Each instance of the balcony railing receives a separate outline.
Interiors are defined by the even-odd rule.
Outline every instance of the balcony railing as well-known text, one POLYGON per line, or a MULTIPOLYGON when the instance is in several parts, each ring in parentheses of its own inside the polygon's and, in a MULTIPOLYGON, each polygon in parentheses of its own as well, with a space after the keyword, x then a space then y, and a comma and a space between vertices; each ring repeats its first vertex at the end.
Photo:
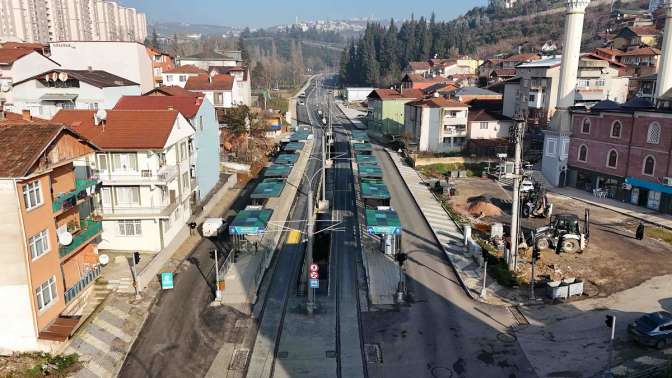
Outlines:
POLYGON ((79 232, 73 235, 72 242, 68 245, 61 245, 59 248, 59 256, 64 257, 68 255, 74 251, 79 249, 82 245, 86 243, 93 238, 99 235, 102 231, 102 222, 95 221, 91 220, 85 220, 81 222, 82 228, 79 232))
POLYGON ((161 184, 170 182, 178 176, 178 167, 174 165, 168 165, 161 168, 157 171, 151 170, 107 172, 101 172, 100 176, 105 185, 124 184, 161 184))
POLYGON ((129 206, 131 205, 123 206, 104 206, 99 209, 103 216, 103 217, 110 216, 169 216, 174 211, 178 203, 177 201, 173 203, 163 204, 159 204, 155 206, 129 206))
POLYGON ((87 197, 95 193, 98 182, 97 180, 83 180, 77 179, 75 182, 76 186, 74 190, 70 192, 61 194, 53 198, 52 210, 57 213, 63 210, 67 210, 75 206, 78 201, 87 197))
POLYGON ((101 272, 101 265, 96 265, 83 276, 81 278, 75 285, 65 291, 64 295, 65 303, 68 303, 74 299, 83 290, 99 276, 101 272))

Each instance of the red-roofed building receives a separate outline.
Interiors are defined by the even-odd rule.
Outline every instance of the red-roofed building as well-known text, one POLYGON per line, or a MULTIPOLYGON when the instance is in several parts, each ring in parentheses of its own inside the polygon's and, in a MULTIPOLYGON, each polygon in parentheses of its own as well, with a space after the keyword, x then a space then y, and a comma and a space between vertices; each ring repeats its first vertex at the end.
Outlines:
POLYGON ((170 71, 175 68, 174 61, 172 56, 166 53, 162 52, 155 48, 147 47, 147 52, 152 62, 154 79, 155 86, 160 86, 163 82, 163 72, 170 71))
POLYGON ((239 102, 234 102, 234 98, 233 94, 235 77, 228 75, 200 75, 196 76, 190 77, 185 86, 185 89, 204 93, 206 97, 217 108, 229 108, 242 104, 239 102))
POLYGON ((408 144, 409 149, 421 152, 441 153, 461 151, 466 144, 467 138, 468 108, 466 104, 441 97, 432 97, 406 103, 404 113, 404 134, 410 137, 412 141, 408 144))
POLYGON ((638 48, 642 46, 648 46, 652 47, 658 44, 660 33, 655 26, 651 25, 652 26, 626 27, 620 30, 613 39, 611 43, 613 48, 619 49, 624 51, 638 48))
POLYGON ((0 103, 5 103, 5 108, 12 109, 13 103, 13 84, 45 71, 59 67, 57 63, 32 49, 24 48, 15 47, 0 47, 0 103))
POLYGON ((627 66, 629 74, 637 76, 644 76, 656 73, 658 69, 659 60, 661 52, 658 48, 651 47, 647 46, 627 51, 620 55, 620 62, 627 66))
POLYGON ((192 166, 195 149, 192 143, 195 131, 185 117, 176 110, 108 110, 104 116, 91 110, 61 110, 52 121, 65 124, 99 147, 93 167, 102 181, 101 200, 96 209, 102 217, 103 238, 98 248, 105 250, 135 251, 157 253, 173 242, 178 243, 187 237, 186 224, 192 213, 192 201, 196 183, 192 176, 192 166))
POLYGON ((149 91, 142 95, 147 96, 171 96, 194 97, 205 97, 205 93, 195 91, 191 91, 178 86, 163 86, 163 85, 149 91))
POLYGON ((431 67, 429 62, 425 61, 410 61, 407 66, 405 70, 406 73, 420 75, 424 76, 429 74, 431 67))
POLYGON ((208 72, 197 67, 192 65, 184 65, 182 66, 178 66, 168 70, 163 71, 161 75, 162 79, 161 84, 168 86, 175 86, 184 87, 189 79, 189 78, 201 75, 207 75, 208 72))
POLYGON ((401 81, 401 85, 403 89, 416 89, 421 90, 438 83, 447 83, 452 81, 448 79, 443 77, 431 77, 427 78, 420 75, 412 74, 405 74, 401 81))
POLYGON ((402 134, 404 122, 404 104, 411 101, 423 98, 423 92, 417 89, 403 89, 399 91, 395 89, 376 89, 367 96, 368 110, 367 121, 368 127, 378 131, 384 135, 390 135, 397 136, 402 134))

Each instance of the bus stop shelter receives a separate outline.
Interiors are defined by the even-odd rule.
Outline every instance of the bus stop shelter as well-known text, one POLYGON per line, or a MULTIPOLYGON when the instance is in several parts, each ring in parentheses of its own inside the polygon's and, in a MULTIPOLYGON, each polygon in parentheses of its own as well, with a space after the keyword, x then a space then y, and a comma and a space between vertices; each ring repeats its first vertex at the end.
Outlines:
POLYGON ((280 196, 285 186, 285 180, 281 178, 267 178, 262 181, 258 183, 254 190, 250 196, 256 204, 264 204, 270 198, 276 198, 280 196))
POLYGON ((273 164, 270 166, 265 168, 264 173, 264 178, 287 178, 290 174, 293 167, 292 165, 284 164, 273 164))
POLYGON ((369 142, 369 138, 367 132, 360 130, 353 130, 351 135, 351 139, 353 143, 367 143, 369 142))
POLYGON ((380 236, 381 240, 381 250, 390 255, 398 254, 401 244, 401 239, 402 229, 398 214, 392 208, 386 207, 380 207, 376 209, 365 209, 365 218, 368 234, 380 236))
POLYGON ((383 174, 382 169, 376 164, 358 164, 358 174, 360 178, 382 178, 383 174))
POLYGON ((360 188, 361 196, 366 206, 372 208, 376 208, 379 206, 389 206, 390 198, 390 194, 388 189, 383 180, 377 179, 362 178, 360 181, 360 188))
POLYGON ((369 143, 353 143, 353 148, 356 154, 369 155, 373 154, 372 153, 372 145, 369 143))
POLYGON ((267 230, 268 223, 274 210, 269 209, 265 209, 260 206, 248 206, 237 214, 229 226, 229 233, 232 238, 233 246, 234 250, 242 251, 247 250, 250 245, 254 244, 256 249, 256 243, 267 230))
POLYGON ((279 164, 292 165, 298 160, 298 155, 296 154, 281 154, 276 157, 276 158, 274 162, 275 164, 279 164))
POLYGON ((302 142, 289 142, 283 147, 283 151, 284 151, 288 153, 293 153, 300 152, 303 148, 305 144, 302 142))
POLYGON ((358 165, 361 164, 373 164, 377 165, 378 163, 376 157, 372 155, 358 154, 357 153, 355 158, 358 165))

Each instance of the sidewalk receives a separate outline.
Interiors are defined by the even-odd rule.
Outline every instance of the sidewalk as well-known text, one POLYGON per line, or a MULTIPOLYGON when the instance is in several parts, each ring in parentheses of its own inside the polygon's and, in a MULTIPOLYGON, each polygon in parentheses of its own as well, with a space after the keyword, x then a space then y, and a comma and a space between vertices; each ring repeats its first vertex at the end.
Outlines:
MULTIPOLYGON (((147 318, 154 302, 161 289, 157 279, 148 280, 146 288, 142 292, 142 297, 141 301, 135 301, 133 294, 121 292, 112 292, 84 323, 64 347, 66 353, 79 353, 83 368, 73 376, 78 377, 116 377, 123 364, 125 359, 147 318)), ((202 239, 200 235, 196 234, 190 236, 166 258, 166 262, 156 269, 165 272, 175 272, 182 262, 202 239)), ((219 216, 228 210, 240 191, 229 189, 217 202, 206 205, 209 210, 203 211, 196 221, 200 223, 208 216, 219 216)))
POLYGON ((566 187, 560 188, 548 187, 548 191, 555 194, 575 199, 588 204, 604 208, 610 210, 638 219, 642 221, 660 226, 672 230, 672 216, 664 214, 625 202, 621 202, 616 200, 604 198, 598 198, 587 192, 578 189, 566 187))

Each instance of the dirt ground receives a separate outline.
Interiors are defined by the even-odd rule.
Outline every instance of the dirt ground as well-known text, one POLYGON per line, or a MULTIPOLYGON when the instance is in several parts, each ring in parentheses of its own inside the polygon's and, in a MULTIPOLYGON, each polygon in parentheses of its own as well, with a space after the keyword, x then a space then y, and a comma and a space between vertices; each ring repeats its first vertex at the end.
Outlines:
MULTIPOLYGON (((672 246, 667 238, 672 236, 672 232, 647 225, 647 236, 641 241, 634 239, 634 230, 639 222, 635 219, 615 212, 549 193, 548 198, 554 204, 553 214, 572 213, 577 215, 583 224, 584 208, 590 208, 590 240, 586 249, 583 253, 557 255, 553 250, 543 250, 541 259, 537 262, 535 276, 538 281, 557 280, 565 278, 578 278, 583 280, 585 294, 589 296, 606 296, 636 286, 653 277, 672 273, 672 246)), ((510 226, 511 208, 511 189, 490 179, 472 178, 456 179, 457 195, 449 200, 454 209, 474 222, 490 224, 496 221, 510 226), (475 217, 466 210, 470 200, 482 195, 504 211, 500 217, 475 217)), ((522 261, 519 265, 523 282, 529 282, 530 270, 529 258, 531 250, 522 253, 522 261)), ((549 219, 538 218, 522 219, 521 226, 526 233, 535 228, 545 225, 549 219)))

